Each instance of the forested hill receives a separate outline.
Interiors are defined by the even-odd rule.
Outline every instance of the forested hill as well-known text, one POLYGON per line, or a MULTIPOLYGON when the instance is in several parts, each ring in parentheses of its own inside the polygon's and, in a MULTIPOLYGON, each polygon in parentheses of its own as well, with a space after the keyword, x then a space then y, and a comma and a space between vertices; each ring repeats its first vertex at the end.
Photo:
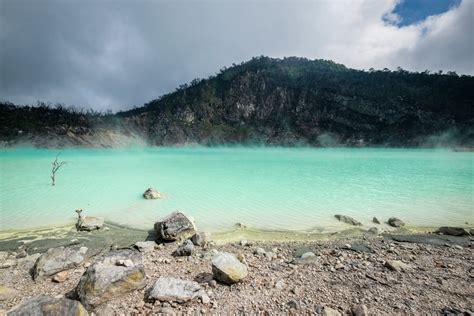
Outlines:
MULTIPOLYGON (((174 92, 163 96, 146 104, 142 107, 112 115, 99 115, 95 113, 69 113, 45 109, 48 118, 46 122, 36 112, 35 108, 21 108, 5 105, 1 107, 2 122, 1 138, 9 144, 26 139, 47 144, 51 138, 58 144, 92 145, 94 137, 99 138, 108 133, 143 139, 146 144, 163 145, 197 143, 209 145, 235 143, 256 144, 293 145, 299 144, 319 146, 340 145, 362 146, 375 145, 408 146, 446 144, 474 146, 474 77, 450 73, 446 74, 414 73, 399 69, 395 71, 385 70, 358 71, 330 61, 296 58, 274 59, 260 56, 242 64, 223 69, 218 74, 207 79, 194 80, 188 85, 182 85, 174 92), (68 113, 76 117, 64 124, 68 113), (28 120, 22 119, 25 113, 29 113, 28 120), (86 143, 82 143, 81 138, 87 139, 86 143)), ((98 145, 107 145, 107 140, 101 140, 98 145)))

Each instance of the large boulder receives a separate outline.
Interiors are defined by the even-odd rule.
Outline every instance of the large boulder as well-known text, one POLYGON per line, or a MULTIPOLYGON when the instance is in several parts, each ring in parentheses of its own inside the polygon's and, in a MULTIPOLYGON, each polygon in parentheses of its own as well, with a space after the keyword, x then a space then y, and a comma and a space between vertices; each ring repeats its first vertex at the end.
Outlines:
POLYGON ((192 236, 196 233, 195 227, 193 222, 181 212, 175 212, 155 223, 154 227, 157 234, 160 238, 166 241, 174 241, 179 239, 181 240, 186 239, 192 236))
POLYGON ((158 199, 162 198, 162 194, 158 191, 155 189, 150 187, 143 193, 143 197, 146 199, 158 199))
POLYGON ((469 235, 469 233, 465 228, 459 227, 440 227, 436 232, 436 233, 445 235, 458 236, 465 236, 469 235))
POLYGON ((104 224, 104 219, 100 217, 86 216, 81 216, 80 218, 79 216, 77 223, 76 222, 76 227, 78 231, 90 231, 97 230, 102 228, 104 224))
POLYGON ((65 298, 55 298, 47 296, 38 296, 26 301, 26 302, 15 307, 7 313, 7 316, 24 316, 28 315, 37 316, 85 316, 89 314, 81 303, 77 301, 65 298))
POLYGON ((148 293, 148 299, 151 299, 168 302, 185 302, 196 299, 201 298, 201 300, 206 301, 208 297, 204 290, 197 282, 173 278, 165 277, 160 277, 155 283, 148 293))
POLYGON ((93 308, 111 299, 124 294, 144 287, 146 283, 144 266, 141 252, 131 249, 120 249, 109 253, 95 260, 82 276, 76 289, 77 294, 82 303, 87 307, 93 308))
POLYGON ((393 217, 391 217, 390 219, 389 217, 388 223, 390 226, 395 227, 400 227, 405 225, 405 223, 401 220, 397 218, 393 217))
POLYGON ((59 272, 67 270, 72 269, 80 265, 85 259, 88 248, 86 247, 75 248, 67 247, 60 247, 56 248, 50 248, 47 252, 43 254, 37 259, 33 268, 33 278, 36 280, 40 279, 44 277, 51 276, 59 272))
POLYGON ((215 256, 212 260, 212 271, 215 279, 221 282, 228 284, 233 284, 238 282, 245 278, 248 274, 247 266, 241 262, 232 254, 226 252, 222 252, 215 256))
POLYGON ((338 220, 351 225, 356 226, 360 226, 363 224, 361 223, 355 219, 349 216, 344 215, 340 215, 338 214, 334 216, 336 217, 335 218, 339 219, 338 220))

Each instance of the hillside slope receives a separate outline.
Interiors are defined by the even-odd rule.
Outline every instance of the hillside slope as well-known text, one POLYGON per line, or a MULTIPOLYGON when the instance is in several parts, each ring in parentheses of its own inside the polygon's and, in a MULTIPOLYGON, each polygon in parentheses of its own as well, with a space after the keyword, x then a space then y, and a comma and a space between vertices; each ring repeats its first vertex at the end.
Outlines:
MULTIPOLYGON (((329 61, 297 58, 274 59, 266 57, 259 57, 238 65, 234 65, 207 79, 195 80, 188 85, 182 85, 175 91, 150 102, 139 108, 106 116, 75 113, 83 116, 82 121, 76 118, 67 129, 72 135, 77 127, 86 128, 85 133, 94 136, 98 130, 125 134, 133 138, 140 137, 150 145, 167 145, 197 143, 209 145, 235 143, 256 144, 293 145, 300 144, 322 146, 339 144, 355 146, 378 145, 404 146, 433 145, 435 141, 453 142, 457 145, 473 146, 474 142, 474 77, 408 72, 401 69, 397 71, 357 71, 329 61)), ((63 124, 51 114, 47 138, 67 139, 63 124), (62 133, 57 132, 62 125, 62 133)), ((13 140, 11 129, 24 129, 23 123, 17 118, 7 119, 0 133, 4 142, 13 140)), ((38 136, 39 131, 34 129, 28 133, 38 136)))

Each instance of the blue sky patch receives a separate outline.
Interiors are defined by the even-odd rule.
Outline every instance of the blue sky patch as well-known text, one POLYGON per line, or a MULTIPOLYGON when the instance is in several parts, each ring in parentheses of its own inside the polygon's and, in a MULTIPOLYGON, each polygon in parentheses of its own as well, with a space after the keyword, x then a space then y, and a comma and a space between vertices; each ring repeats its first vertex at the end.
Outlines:
POLYGON ((424 20, 429 16, 440 14, 460 5, 461 0, 402 0, 389 15, 388 14, 383 18, 385 22, 396 25, 400 27, 418 23, 424 20))

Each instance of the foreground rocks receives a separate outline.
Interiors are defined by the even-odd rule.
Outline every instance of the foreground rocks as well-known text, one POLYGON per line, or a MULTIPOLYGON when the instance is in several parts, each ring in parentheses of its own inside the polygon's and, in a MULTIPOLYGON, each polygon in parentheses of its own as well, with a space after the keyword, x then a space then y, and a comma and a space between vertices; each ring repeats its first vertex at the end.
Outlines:
POLYGON ((33 279, 38 280, 47 276, 51 276, 59 272, 71 269, 76 267, 80 265, 84 260, 88 249, 85 247, 75 248, 71 248, 59 247, 50 249, 45 253, 38 258, 34 266, 33 271, 33 279))
POLYGON ((137 251, 129 249, 123 249, 111 252, 104 256, 99 258, 89 267, 80 280, 76 290, 78 296, 82 303, 88 308, 92 308, 104 303, 111 299, 141 288, 145 287, 145 272, 141 254, 137 251))
POLYGON ((162 194, 158 191, 155 189, 150 187, 143 193, 143 197, 146 199, 158 199, 162 198, 162 194))
POLYGON ((56 298, 45 296, 38 296, 18 306, 12 310, 8 312, 7 316, 61 316, 84 316, 89 315, 87 311, 81 303, 77 301, 65 298, 56 298))
MULTIPOLYGON (((342 239, 290 242, 262 242, 251 240, 248 235, 238 236, 239 242, 230 242, 223 244, 208 243, 206 247, 195 247, 191 256, 181 257, 172 256, 179 243, 150 244, 149 251, 140 252, 124 248, 108 253, 109 243, 99 252, 87 253, 92 256, 78 266, 67 271, 68 277, 62 282, 34 282, 29 273, 29 257, 17 259, 17 265, 0 270, 0 284, 12 291, 5 301, 0 301, 0 313, 30 301, 37 292, 51 297, 83 300, 84 295, 76 296, 79 286, 85 278, 95 280, 84 287, 84 291, 95 292, 96 301, 87 306, 89 313, 97 315, 159 315, 164 313, 193 315, 198 314, 232 315, 237 314, 308 315, 417 315, 451 313, 462 314, 474 310, 472 299, 472 284, 474 260, 473 241, 468 237, 428 234, 425 238, 418 235, 374 235, 360 231, 361 237, 346 237, 342 239), (215 259, 230 256, 230 267, 245 268, 246 276, 236 283, 225 283, 214 270, 218 266, 215 259), (140 259, 146 275, 141 274, 142 286, 123 285, 129 270, 140 265, 140 259), (124 277, 111 280, 96 266, 93 278, 90 270, 100 261, 104 271, 112 269, 111 275, 123 275, 124 277), (101 284, 112 289, 108 291, 95 291, 101 284), (436 243, 426 243, 429 236, 436 239, 436 243)), ((18 255, 19 251, 0 255, 5 260, 18 255)), ((136 240, 128 240, 125 245, 134 245, 136 240)))
POLYGON ((180 212, 175 212, 157 222, 154 226, 156 234, 163 240, 170 241, 183 240, 193 236, 196 232, 194 224, 187 216, 180 212))
POLYGON ((243 279, 248 275, 247 266, 241 262, 233 255, 229 253, 224 252, 217 255, 212 259, 212 271, 215 279, 226 284, 233 284, 239 282, 243 279))

